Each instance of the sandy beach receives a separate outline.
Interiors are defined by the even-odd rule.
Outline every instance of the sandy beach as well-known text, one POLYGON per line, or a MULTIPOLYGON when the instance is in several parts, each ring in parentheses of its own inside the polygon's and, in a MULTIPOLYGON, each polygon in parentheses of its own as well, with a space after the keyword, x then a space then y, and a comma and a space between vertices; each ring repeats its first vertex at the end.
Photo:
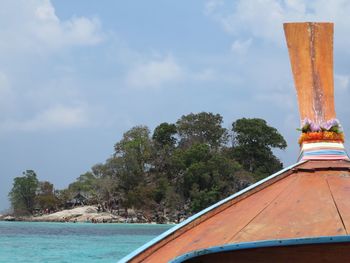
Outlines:
MULTIPOLYGON (((98 206, 80 206, 78 207, 64 210, 49 214, 40 215, 32 216, 27 216, 15 217, 11 215, 4 215, 0 216, 0 220, 5 221, 17 221, 40 222, 69 222, 92 223, 134 223, 159 224, 159 222, 151 222, 141 215, 137 215, 134 210, 130 209, 128 211, 128 217, 113 214, 109 212, 104 212, 98 211, 98 206)), ((166 221, 165 224, 174 224, 174 222, 166 221)))
MULTIPOLYGON (((130 216, 127 218, 120 216, 107 212, 99 212, 97 206, 81 206, 76 208, 59 211, 54 213, 37 216, 20 217, 16 218, 7 216, 4 216, 0 219, 7 221, 21 221, 44 222, 81 222, 104 223, 145 223, 143 217, 141 220, 135 216, 130 216)), ((135 213, 130 213, 133 215, 135 213)))

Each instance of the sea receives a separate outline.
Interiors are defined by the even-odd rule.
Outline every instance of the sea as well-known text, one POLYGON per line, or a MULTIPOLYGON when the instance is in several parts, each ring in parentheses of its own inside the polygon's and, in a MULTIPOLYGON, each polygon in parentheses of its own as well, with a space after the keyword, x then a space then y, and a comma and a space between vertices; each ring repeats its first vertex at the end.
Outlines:
POLYGON ((24 262, 57 263, 85 262, 86 263, 98 262, 103 263, 112 262, 116 262, 123 257, 173 226, 175 225, 129 224, 102 224, 80 223, 53 223, 31 222, 8 222, 0 221, 0 263, 24 262))

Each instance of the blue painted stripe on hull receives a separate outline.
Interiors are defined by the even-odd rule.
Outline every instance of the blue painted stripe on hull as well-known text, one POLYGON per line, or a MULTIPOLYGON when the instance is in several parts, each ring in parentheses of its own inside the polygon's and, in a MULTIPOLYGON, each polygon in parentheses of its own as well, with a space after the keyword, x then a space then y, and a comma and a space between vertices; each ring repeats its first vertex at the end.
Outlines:
POLYGON ((221 246, 216 246, 194 251, 184 254, 170 261, 170 263, 181 263, 189 259, 204 255, 218 253, 248 249, 259 248, 275 247, 288 246, 303 245, 320 244, 343 243, 350 243, 350 238, 349 234, 344 236, 326 236, 305 238, 291 239, 266 240, 260 241, 229 244, 221 246))

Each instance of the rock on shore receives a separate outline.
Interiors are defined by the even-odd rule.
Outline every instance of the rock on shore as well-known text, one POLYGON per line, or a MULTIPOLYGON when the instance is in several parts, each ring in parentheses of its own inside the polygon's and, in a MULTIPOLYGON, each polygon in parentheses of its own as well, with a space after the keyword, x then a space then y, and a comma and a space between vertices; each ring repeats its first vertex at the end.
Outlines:
POLYGON ((182 221, 186 218, 182 216, 179 221, 178 217, 173 216, 169 218, 164 216, 164 214, 160 212, 157 212, 153 215, 148 214, 144 215, 144 213, 140 211, 136 211, 132 209, 128 209, 127 212, 123 210, 123 212, 120 216, 109 212, 102 212, 98 210, 97 206, 90 206, 82 206, 71 209, 64 210, 49 214, 30 216, 23 216, 17 217, 10 214, 0 216, 0 221, 18 221, 41 222, 81 222, 104 223, 139 223, 162 224, 175 224, 182 221))
POLYGON ((4 221, 15 221, 15 217, 9 215, 5 216, 0 215, 0 219, 4 221))
POLYGON ((83 206, 67 210, 63 210, 55 213, 39 216, 35 216, 27 218, 22 219, 26 221, 47 222, 84 222, 107 223, 123 223, 127 220, 120 216, 115 215, 108 212, 98 212, 97 207, 93 206, 83 206))

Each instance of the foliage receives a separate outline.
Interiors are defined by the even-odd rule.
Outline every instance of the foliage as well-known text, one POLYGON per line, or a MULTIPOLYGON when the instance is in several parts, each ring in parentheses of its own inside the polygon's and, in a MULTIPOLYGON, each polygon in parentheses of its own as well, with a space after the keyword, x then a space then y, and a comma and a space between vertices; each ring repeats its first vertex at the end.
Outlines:
POLYGON ((338 119, 329 119, 331 120, 320 122, 322 123, 315 122, 307 118, 305 118, 302 122, 301 128, 297 129, 298 130, 302 131, 303 133, 314 132, 322 132, 327 131, 337 133, 343 133, 342 127, 338 119))
POLYGON ((175 137, 176 133, 177 133, 177 129, 175 124, 171 124, 164 122, 166 123, 161 123, 160 125, 155 128, 152 138, 155 144, 160 147, 166 147, 164 146, 174 147, 177 141, 175 137))
POLYGON ((227 142, 227 133, 226 129, 221 126, 223 121, 222 115, 204 112, 200 112, 202 113, 194 114, 192 113, 181 117, 176 124, 179 135, 181 138, 180 144, 185 145, 191 145, 195 143, 204 143, 209 145, 213 147, 219 147, 223 143, 227 142))
MULTIPOLYGON (((196 144, 182 153, 181 152, 183 168, 182 166, 183 182, 181 186, 183 190, 183 196, 191 200, 190 211, 196 212, 225 197, 241 189, 237 183, 235 175, 238 172, 243 168, 234 160, 230 159, 220 151, 211 151, 208 145, 204 144, 196 144)), ((252 176, 251 178, 250 176, 249 183, 253 182, 252 176)))
POLYGON ((60 208, 65 208, 68 201, 69 201, 73 198, 74 194, 71 190, 67 188, 68 189, 56 190, 55 189, 54 193, 56 200, 56 206, 60 208))
POLYGON ((322 141, 324 142, 328 141, 331 142, 335 142, 344 143, 345 141, 344 133, 335 132, 331 131, 321 131, 319 132, 309 132, 305 133, 303 132, 300 136, 298 142, 300 145, 305 142, 318 142, 322 141))
POLYGON ((91 172, 87 172, 79 176, 75 182, 70 184, 68 188, 73 192, 82 192, 90 195, 94 195, 94 191, 96 186, 96 179, 95 175, 91 172))
POLYGON ((9 194, 10 201, 15 213, 19 215, 26 214, 32 214, 34 209, 35 203, 36 193, 39 183, 39 182, 35 173, 33 170, 26 170, 23 174, 23 176, 14 178, 13 187, 9 194))
POLYGON ((307 118, 305 118, 302 122, 301 128, 296 130, 302 131, 298 141, 300 145, 304 142, 315 142, 324 141, 339 142, 344 143, 345 139, 341 124, 340 124, 339 120, 335 119, 331 119, 327 121, 321 122, 322 123, 315 122, 307 118))
POLYGON ((256 118, 250 119, 243 118, 233 122, 232 126, 234 145, 232 150, 233 156, 238 162, 242 164, 244 169, 255 174, 255 178, 260 179, 273 173, 282 168, 282 163, 273 155, 272 148, 286 149, 287 145, 286 142, 281 134, 274 128, 268 125, 265 120, 256 118))
POLYGON ((135 207, 139 205, 141 201, 145 200, 142 192, 148 188, 145 187, 146 179, 148 172, 151 167, 152 145, 149 128, 145 126, 137 126, 124 133, 123 138, 115 146, 115 158, 119 158, 121 168, 119 176, 119 185, 123 194, 121 202, 126 207, 135 207))
POLYGON ((283 149, 287 147, 286 142, 281 134, 277 130, 277 129, 267 125, 266 121, 262 119, 256 118, 251 119, 243 118, 236 121, 232 123, 232 129, 235 134, 234 137, 236 145, 243 146, 247 146, 254 145, 257 149, 258 147, 267 148, 278 148, 283 149))
POLYGON ((57 204, 57 199, 54 193, 54 191, 53 184, 47 181, 42 181, 44 182, 39 182, 37 194, 36 192, 36 202, 39 208, 41 209, 45 209, 54 210, 57 204))
POLYGON ((165 223, 164 216, 173 221, 178 221, 246 187, 255 181, 268 175, 282 167, 281 162, 273 155, 272 148, 286 148, 286 142, 276 129, 267 125, 263 119, 241 119, 234 122, 232 127, 234 143, 232 147, 227 146, 228 136, 228 131, 222 127, 223 117, 218 114, 202 112, 197 114, 192 113, 183 116, 174 124, 164 122, 155 127, 151 137, 149 127, 143 126, 136 126, 125 132, 122 137, 114 146, 114 154, 103 163, 94 165, 91 170, 81 175, 65 189, 54 191, 51 182, 38 182, 34 172, 28 171, 23 178, 16 178, 13 189, 9 195, 13 205, 17 211, 24 210, 31 214, 35 206, 42 209, 64 208, 77 193, 83 194, 91 204, 97 204, 105 210, 120 214, 127 214, 129 207, 141 211, 148 220, 158 220, 165 223), (22 194, 28 192, 31 199, 29 205, 25 206, 26 202, 21 199, 22 194), (27 191, 26 186, 32 190, 27 191))

